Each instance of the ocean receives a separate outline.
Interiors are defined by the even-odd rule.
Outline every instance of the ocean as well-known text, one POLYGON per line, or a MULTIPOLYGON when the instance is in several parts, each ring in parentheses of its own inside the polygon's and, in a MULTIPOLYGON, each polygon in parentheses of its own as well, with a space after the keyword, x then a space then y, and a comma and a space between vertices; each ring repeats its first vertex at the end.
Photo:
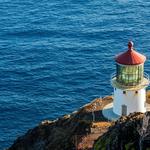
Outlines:
POLYGON ((39 124, 42 120, 49 119, 51 120, 60 117, 65 114, 70 113, 97 97, 101 97, 112 94, 113 90, 110 83, 110 76, 115 70, 114 56, 117 54, 126 50, 128 41, 133 40, 136 49, 147 56, 147 60, 145 64, 145 71, 150 74, 150 11, 150 0, 91 0, 84 1, 82 0, 29 0, 0 0, 0 150, 10 146, 17 137, 24 134, 30 129, 39 124))

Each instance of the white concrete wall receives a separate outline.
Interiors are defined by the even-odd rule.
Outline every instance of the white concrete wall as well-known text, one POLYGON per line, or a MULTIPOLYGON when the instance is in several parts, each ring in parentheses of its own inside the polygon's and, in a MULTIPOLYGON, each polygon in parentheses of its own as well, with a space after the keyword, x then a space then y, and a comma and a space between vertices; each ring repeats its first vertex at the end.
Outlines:
POLYGON ((117 115, 122 115, 122 105, 126 105, 127 107, 127 115, 133 112, 146 112, 145 104, 146 98, 146 92, 145 88, 143 89, 137 90, 138 92, 137 94, 136 91, 126 91, 126 94, 122 94, 124 93, 122 92, 126 90, 122 90, 120 89, 114 88, 114 94, 113 109, 114 113, 119 114, 117 115))

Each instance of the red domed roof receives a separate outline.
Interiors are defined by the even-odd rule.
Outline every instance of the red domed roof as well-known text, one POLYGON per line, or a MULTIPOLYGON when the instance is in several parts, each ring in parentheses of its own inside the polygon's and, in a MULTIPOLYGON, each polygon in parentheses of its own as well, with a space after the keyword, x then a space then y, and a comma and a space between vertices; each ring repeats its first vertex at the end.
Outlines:
POLYGON ((141 64, 145 62, 146 58, 145 56, 137 52, 133 49, 133 42, 130 41, 128 44, 128 50, 125 52, 118 55, 117 55, 115 59, 117 63, 125 65, 136 65, 141 64))

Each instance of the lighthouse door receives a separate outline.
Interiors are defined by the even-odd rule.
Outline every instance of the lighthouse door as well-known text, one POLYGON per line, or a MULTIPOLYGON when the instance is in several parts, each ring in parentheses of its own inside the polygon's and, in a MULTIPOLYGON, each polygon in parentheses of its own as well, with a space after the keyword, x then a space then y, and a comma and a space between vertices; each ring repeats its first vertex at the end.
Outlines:
POLYGON ((122 115, 125 116, 127 115, 127 106, 126 105, 122 105, 122 115))

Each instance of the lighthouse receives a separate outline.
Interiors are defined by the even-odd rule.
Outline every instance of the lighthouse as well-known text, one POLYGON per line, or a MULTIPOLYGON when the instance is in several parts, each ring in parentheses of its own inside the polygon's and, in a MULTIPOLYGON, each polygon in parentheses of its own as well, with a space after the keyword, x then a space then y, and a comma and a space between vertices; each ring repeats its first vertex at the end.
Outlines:
POLYGON ((145 73, 144 72, 144 62, 146 61, 146 57, 135 50, 133 46, 133 42, 131 40, 128 44, 128 50, 120 54, 115 57, 116 67, 116 72, 112 75, 111 79, 111 83, 114 89, 113 111, 113 112, 119 116, 123 115, 127 115, 134 112, 142 112, 142 113, 146 112, 146 87, 147 87, 149 83, 149 79, 147 74, 145 73))

